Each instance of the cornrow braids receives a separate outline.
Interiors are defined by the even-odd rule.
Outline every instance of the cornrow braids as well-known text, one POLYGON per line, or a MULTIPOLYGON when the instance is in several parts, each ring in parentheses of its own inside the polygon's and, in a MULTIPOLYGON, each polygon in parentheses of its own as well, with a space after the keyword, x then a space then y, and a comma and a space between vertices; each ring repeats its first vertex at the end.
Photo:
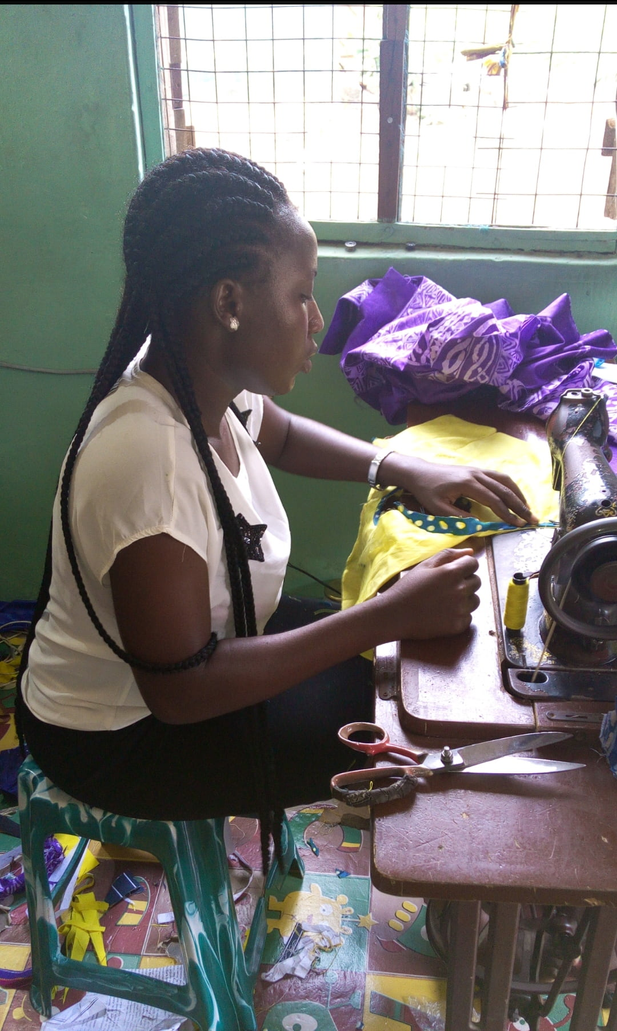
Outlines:
MULTIPOLYGON (((211 452, 182 346, 173 328, 180 313, 198 293, 225 277, 252 277, 268 273, 268 250, 281 236, 284 215, 293 209, 284 187, 276 177, 248 159, 221 150, 197 148, 174 155, 148 173, 131 199, 125 222, 123 249, 126 271, 124 291, 116 322, 65 462, 60 485, 60 507, 63 538, 78 591, 96 631, 118 657, 135 668, 163 674, 188 670, 208 660, 216 645, 215 633, 196 654, 173 664, 148 663, 122 649, 109 635, 93 608, 80 571, 70 523, 71 482, 77 457, 96 407, 105 398, 153 332, 162 349, 168 373, 202 461, 222 528, 236 636, 252 636, 257 633, 251 577, 244 542, 211 452)), ((246 710, 246 735, 252 752, 258 789, 265 803, 260 809, 263 866, 268 869, 270 834, 274 839, 276 855, 280 858, 283 811, 279 802, 271 752, 267 745, 266 709, 263 703, 246 710)), ((36 610, 39 618, 49 598, 51 565, 48 561, 36 610)), ((20 673, 20 682, 27 664, 26 653, 20 673)))

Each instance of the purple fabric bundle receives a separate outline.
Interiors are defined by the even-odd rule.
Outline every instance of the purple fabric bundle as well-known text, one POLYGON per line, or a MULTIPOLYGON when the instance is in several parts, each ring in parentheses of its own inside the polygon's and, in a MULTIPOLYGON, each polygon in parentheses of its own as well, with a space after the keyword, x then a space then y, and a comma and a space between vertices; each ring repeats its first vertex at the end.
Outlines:
MULTIPOLYGON (((10 872, 0 877, 0 900, 25 891, 25 876, 23 868, 17 873, 10 872)), ((64 851, 62 846, 56 838, 48 837, 44 845, 44 859, 48 877, 60 864, 64 858, 64 851)))
MULTIPOLYGON (((484 305, 471 298, 457 298, 424 276, 406 277, 391 267, 383 279, 368 280, 339 299, 332 321, 319 351, 325 354, 342 354, 341 366, 354 391, 393 424, 404 422, 408 402, 436 403, 453 400, 482 386, 495 386, 501 395, 498 406, 513 411, 529 411, 546 420, 565 389, 590 385, 595 359, 612 359, 617 351, 614 340, 605 329, 580 336, 573 318, 568 294, 563 294, 537 315, 516 315, 504 298, 484 305)), ((594 381, 594 387, 607 395, 612 428, 617 428, 617 392, 613 385, 594 381)))

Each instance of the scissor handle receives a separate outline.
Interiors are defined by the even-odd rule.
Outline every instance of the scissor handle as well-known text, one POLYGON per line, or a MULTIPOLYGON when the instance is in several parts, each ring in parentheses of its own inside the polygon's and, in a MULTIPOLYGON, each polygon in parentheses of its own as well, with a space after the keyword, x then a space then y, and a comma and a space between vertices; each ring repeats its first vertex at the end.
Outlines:
POLYGON ((418 766, 409 767, 401 766, 386 766, 373 769, 353 770, 335 775, 331 781, 331 790, 333 795, 352 807, 370 806, 406 796, 416 789, 418 778, 431 776, 433 772, 418 766), (369 787, 353 788, 353 784, 365 784, 390 777, 392 783, 379 787, 369 787))
POLYGON ((365 754, 372 755, 378 754, 384 750, 384 746, 389 744, 389 737, 385 729, 374 723, 362 722, 354 722, 341 727, 338 732, 338 736, 341 741, 349 747, 365 754), (351 739, 351 735, 360 732, 371 733, 378 739, 373 742, 356 741, 351 739))
POLYGON ((396 745, 392 743, 386 730, 375 723, 361 722, 354 722, 341 727, 338 732, 339 739, 347 746, 366 755, 374 756, 384 752, 389 752, 406 757, 415 762, 420 762, 426 757, 426 753, 417 753, 403 746, 396 745), (373 735, 377 740, 370 742, 352 740, 351 735, 357 733, 368 733, 373 735))

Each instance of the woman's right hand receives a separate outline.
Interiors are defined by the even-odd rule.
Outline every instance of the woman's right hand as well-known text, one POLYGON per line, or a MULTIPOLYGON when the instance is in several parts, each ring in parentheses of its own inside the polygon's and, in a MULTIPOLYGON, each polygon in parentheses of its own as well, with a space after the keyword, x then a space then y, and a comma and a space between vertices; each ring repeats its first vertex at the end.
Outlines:
POLYGON ((477 574, 478 562, 471 549, 446 549, 405 572, 381 597, 388 610, 389 640, 408 639, 426 639, 435 637, 456 635, 468 629, 472 620, 472 613, 479 605, 478 591, 481 581, 477 574))
MULTIPOLYGON (((478 605, 478 564, 471 550, 449 549, 417 565, 376 598, 295 630, 246 638, 222 638, 208 662, 163 675, 134 668, 134 676, 147 708, 163 723, 192 723, 229 713, 269 698, 331 666, 383 642, 408 638, 430 638, 461 633, 469 627, 472 613, 478 605)), ((124 648, 146 662, 183 665, 182 660, 198 651, 210 639, 211 627, 208 566, 202 557, 179 540, 163 533, 142 538, 119 551, 109 574, 117 622, 124 648)))

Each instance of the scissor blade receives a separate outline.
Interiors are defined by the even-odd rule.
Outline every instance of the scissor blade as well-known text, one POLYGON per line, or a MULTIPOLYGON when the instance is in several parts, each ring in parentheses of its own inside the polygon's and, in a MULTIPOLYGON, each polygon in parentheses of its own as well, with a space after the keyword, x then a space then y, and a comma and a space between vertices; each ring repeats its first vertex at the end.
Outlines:
POLYGON ((554 731, 552 732, 534 732, 481 742, 452 749, 453 759, 451 764, 444 764, 440 755, 433 755, 423 761, 423 765, 436 771, 457 771, 507 755, 522 751, 526 751, 556 743, 572 737, 571 733, 554 731))
POLYGON ((459 770, 460 773, 497 774, 506 774, 517 775, 555 773, 584 768, 585 764, 518 756, 505 756, 459 770))

